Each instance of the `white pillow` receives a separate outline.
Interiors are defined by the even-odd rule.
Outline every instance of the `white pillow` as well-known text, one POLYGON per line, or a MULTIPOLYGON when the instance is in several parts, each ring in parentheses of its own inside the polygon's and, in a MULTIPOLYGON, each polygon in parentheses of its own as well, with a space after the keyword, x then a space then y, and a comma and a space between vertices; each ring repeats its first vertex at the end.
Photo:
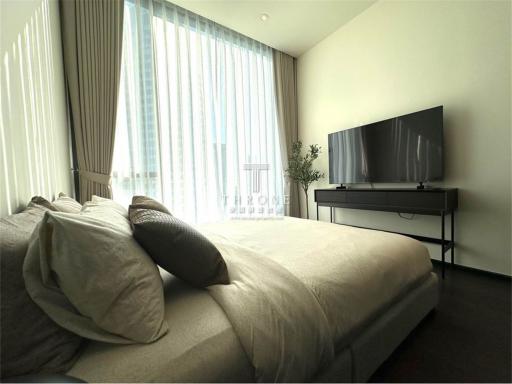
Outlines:
POLYGON ((94 195, 93 195, 91 201, 84 204, 85 205, 87 204, 92 205, 94 204, 109 208, 110 209, 116 211, 122 215, 126 218, 128 218, 128 213, 127 209, 120 204, 110 199, 105 198, 94 195))
POLYGON ((119 205, 107 199, 93 198, 93 203, 86 203, 79 214, 56 212, 46 215, 32 237, 24 264, 24 276, 27 289, 33 300, 59 325, 84 337, 105 342, 117 343, 152 342, 166 333, 168 328, 164 318, 164 302, 162 282, 158 269, 151 259, 132 237, 129 221, 124 217, 119 205))

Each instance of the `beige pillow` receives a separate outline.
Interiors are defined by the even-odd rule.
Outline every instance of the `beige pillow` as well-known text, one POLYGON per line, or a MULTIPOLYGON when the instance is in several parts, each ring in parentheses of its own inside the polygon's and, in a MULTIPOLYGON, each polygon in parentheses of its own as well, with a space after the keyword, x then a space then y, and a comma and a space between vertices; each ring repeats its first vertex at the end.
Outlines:
POLYGON ((51 204, 55 207, 57 211, 63 212, 76 213, 80 212, 82 208, 82 205, 74 199, 61 192, 60 194, 59 192, 58 198, 54 200, 51 204))
POLYGON ((110 199, 104 198, 94 195, 93 195, 91 201, 84 204, 84 206, 88 204, 89 206, 94 205, 100 205, 118 213, 122 215, 123 217, 128 218, 128 210, 120 204, 110 199))
POLYGON ((112 343, 146 343, 154 341, 166 333, 167 325, 164 320, 164 306, 162 282, 158 269, 151 259, 133 238, 129 222, 118 207, 109 200, 98 198, 85 204, 80 214, 57 212, 48 212, 32 237, 24 265, 24 276, 27 289, 32 298, 56 323, 69 330, 87 338, 112 343))
POLYGON ((81 211, 82 205, 72 198, 61 192, 58 196, 59 197, 52 202, 50 202, 42 196, 33 196, 28 206, 30 207, 37 206, 41 206, 53 211, 68 212, 73 213, 77 213, 81 211))

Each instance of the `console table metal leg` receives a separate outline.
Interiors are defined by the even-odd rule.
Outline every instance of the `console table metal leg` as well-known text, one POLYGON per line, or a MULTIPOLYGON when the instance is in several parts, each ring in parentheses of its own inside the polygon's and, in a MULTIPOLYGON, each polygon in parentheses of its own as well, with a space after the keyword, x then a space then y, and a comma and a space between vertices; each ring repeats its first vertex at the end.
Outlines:
POLYGON ((333 209, 334 208, 330 207, 330 221, 332 224, 333 220, 333 209))
POLYGON ((316 207, 316 218, 318 222, 319 219, 319 207, 317 202, 316 207))
POLYGON ((454 257, 455 239, 454 235, 455 231, 455 211, 452 211, 451 214, 451 239, 452 243, 451 254, 451 264, 453 267, 454 263, 454 257))
POLYGON ((441 237, 442 243, 441 243, 442 273, 442 277, 444 280, 445 274, 445 212, 441 212, 441 237))

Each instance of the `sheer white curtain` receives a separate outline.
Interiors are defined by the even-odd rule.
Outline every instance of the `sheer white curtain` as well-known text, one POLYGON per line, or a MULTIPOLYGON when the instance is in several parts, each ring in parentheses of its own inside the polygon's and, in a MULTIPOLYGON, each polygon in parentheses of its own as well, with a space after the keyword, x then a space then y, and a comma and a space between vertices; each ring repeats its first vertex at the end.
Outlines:
POLYGON ((269 47, 165 1, 126 0, 125 5, 123 56, 113 171, 113 190, 115 199, 127 203, 133 194, 145 194, 163 201, 178 217, 197 222, 220 219, 227 216, 260 217, 278 216, 284 214, 283 175, 278 135, 273 78, 272 49, 269 47))

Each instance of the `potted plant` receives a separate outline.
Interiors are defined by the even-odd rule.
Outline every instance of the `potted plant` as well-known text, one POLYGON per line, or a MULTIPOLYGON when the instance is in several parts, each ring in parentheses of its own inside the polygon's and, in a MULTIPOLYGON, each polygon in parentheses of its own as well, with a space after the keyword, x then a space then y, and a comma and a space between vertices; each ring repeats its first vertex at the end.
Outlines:
POLYGON ((313 163, 318 157, 321 151, 321 147, 316 144, 310 145, 306 153, 303 156, 302 151, 303 145, 301 141, 297 141, 292 144, 291 156, 289 159, 288 169, 285 171, 289 178, 298 183, 304 191, 306 198, 306 210, 308 220, 309 218, 308 195, 308 190, 311 183, 317 181, 325 176, 325 174, 313 168, 313 163))

